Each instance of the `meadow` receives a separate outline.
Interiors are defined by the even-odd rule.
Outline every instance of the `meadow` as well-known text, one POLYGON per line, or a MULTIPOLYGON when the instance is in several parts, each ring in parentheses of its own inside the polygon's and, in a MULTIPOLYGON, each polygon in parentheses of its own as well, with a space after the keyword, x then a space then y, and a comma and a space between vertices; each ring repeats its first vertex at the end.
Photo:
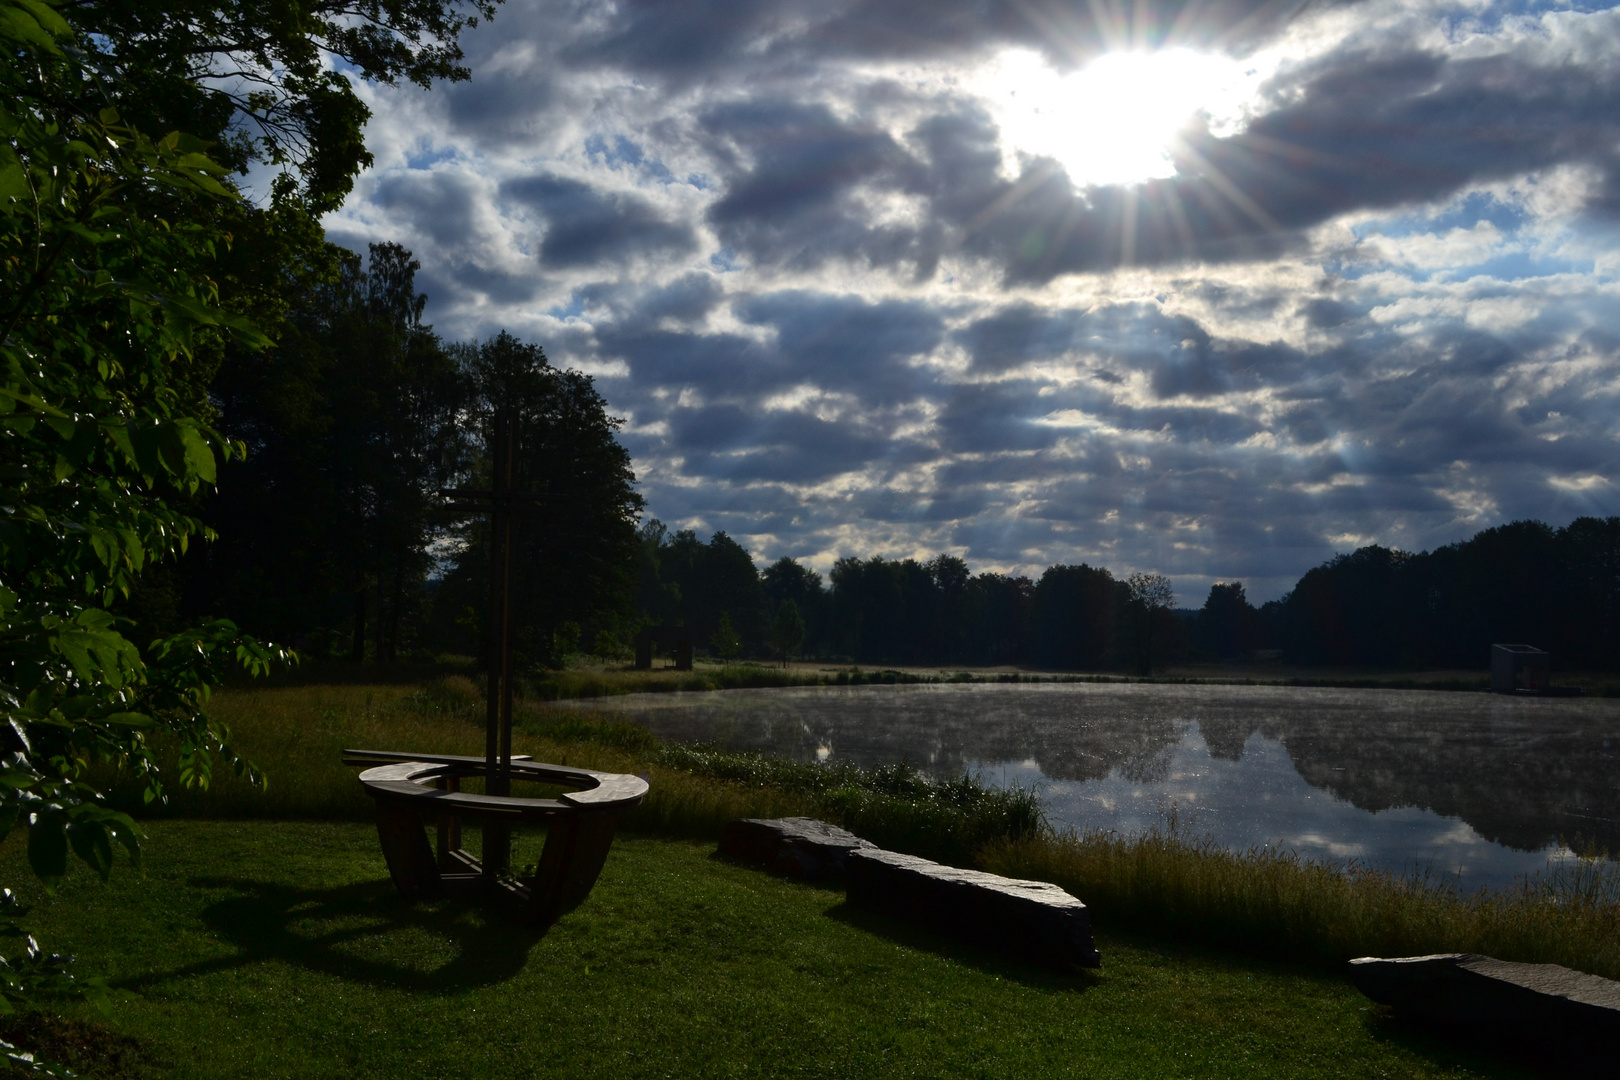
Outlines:
MULTIPOLYGON (((1351 956, 1471 950, 1620 976, 1616 883, 1594 863, 1508 894, 1461 896, 1441 885, 1307 863, 1284 853, 1219 851, 1171 822, 1148 838, 1053 834, 1026 793, 987 790, 968 780, 937 783, 908 770, 837 769, 658 743, 644 730, 605 718, 520 706, 514 748, 545 760, 649 775, 651 796, 624 824, 601 882, 587 903, 541 935, 450 905, 401 906, 387 880, 365 797, 339 755, 345 747, 476 753, 482 744, 482 703, 474 684, 455 674, 416 685, 315 685, 231 689, 215 699, 241 750, 272 777, 265 792, 223 776, 206 792, 174 792, 167 806, 147 811, 144 870, 118 866, 109 884, 77 871, 53 897, 26 883, 31 929, 124 992, 109 1017, 66 1003, 60 1018, 26 1017, 7 1028, 22 1041, 59 1049, 90 1076, 544 1075, 981 1076, 1520 1076, 1519 1066, 1402 1028, 1348 986, 1340 965, 1351 956), (1062 885, 1089 903, 1105 965, 1097 973, 1045 974, 848 909, 837 890, 781 880, 715 858, 713 838, 735 816, 822 816, 892 848, 1062 885)), ((0 849, 11 883, 28 881, 17 837, 0 849)))

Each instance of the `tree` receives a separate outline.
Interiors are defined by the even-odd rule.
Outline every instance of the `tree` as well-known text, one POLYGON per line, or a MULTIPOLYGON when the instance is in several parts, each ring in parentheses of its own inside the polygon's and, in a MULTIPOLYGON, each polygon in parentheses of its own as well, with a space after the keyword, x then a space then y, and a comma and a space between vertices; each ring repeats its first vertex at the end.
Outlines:
MULTIPOLYGON (((486 488, 491 478, 490 433, 497 406, 511 407, 518 418, 517 484, 520 488, 546 497, 534 512, 518 516, 514 528, 514 591, 517 655, 522 663, 546 665, 561 662, 559 633, 569 622, 590 633, 617 628, 631 618, 641 549, 636 524, 643 507, 629 456, 615 438, 622 421, 611 415, 588 375, 551 367, 540 347, 502 332, 484 341, 451 347, 467 381, 469 396, 462 422, 470 426, 475 444, 465 483, 486 488)), ((470 609, 475 625, 485 626, 488 603, 488 523, 480 516, 466 521, 454 535, 457 545, 434 604, 441 643, 450 637, 447 615, 460 621, 470 609)))
POLYGON ((784 602, 791 600, 805 625, 805 641, 809 641, 811 650, 824 649, 826 593, 819 573, 802 565, 794 559, 784 556, 764 569, 760 576, 770 609, 779 612, 784 602))
POLYGON ((806 628, 797 606, 790 598, 782 601, 770 630, 770 644, 780 657, 783 667, 787 666, 789 656, 800 647, 805 638, 806 628))
POLYGON ((1107 569, 1081 565, 1056 565, 1045 571, 1034 587, 1032 599, 1035 659, 1045 667, 1071 670, 1112 666, 1116 634, 1117 584, 1107 569))
POLYGON ((710 645, 715 655, 729 661, 737 656, 742 646, 742 642, 733 628, 729 612, 721 612, 716 630, 710 639, 710 645))
POLYGON ((1150 675, 1158 651, 1157 647, 1166 636, 1165 616, 1169 616, 1174 597, 1173 589, 1168 578, 1161 574, 1137 572, 1124 582, 1130 658, 1141 675, 1150 675))
POLYGON ((493 16, 499 0, 279 0, 269 4, 237 0, 78 0, 70 6, 75 23, 93 46, 84 50, 84 60, 99 85, 111 88, 117 108, 138 119, 137 128, 152 137, 180 129, 216 144, 227 166, 244 171, 254 162, 290 168, 298 178, 298 197, 314 216, 337 208, 349 192, 354 177, 373 160, 364 143, 364 125, 371 115, 347 75, 392 85, 404 79, 426 89, 436 81, 469 79, 459 42, 460 33, 493 16))
POLYGON ((415 290, 416 259, 398 244, 372 244, 367 264, 347 253, 336 281, 311 288, 292 306, 281 339, 253 364, 227 364, 215 386, 226 433, 245 441, 248 460, 227 470, 222 491, 205 511, 225 539, 194 562, 189 601, 193 608, 233 610, 252 628, 364 659, 370 629, 371 655, 380 662, 395 658, 411 639, 411 615, 420 610, 426 576, 433 563, 429 550, 445 529, 438 492, 465 469, 471 441, 461 422, 469 394, 465 373, 421 316, 427 299, 415 290))
POLYGON ((739 652, 765 651, 771 610, 759 572, 747 550, 723 531, 716 532, 707 543, 700 541, 692 530, 681 530, 673 534, 663 534, 658 551, 658 564, 666 594, 679 600, 673 618, 689 629, 695 641, 711 640, 724 616, 739 641, 739 652))
MULTIPOLYGON (((141 648, 124 633, 131 627, 110 610, 148 566, 174 558, 209 531, 181 505, 214 483, 219 460, 241 450, 180 406, 192 399, 177 390, 198 341, 214 333, 262 343, 250 327, 222 312, 206 270, 221 237, 180 217, 172 225, 134 209, 160 194, 177 208, 231 200, 222 169, 185 136, 148 137, 107 108, 83 108, 96 73, 85 65, 95 42, 37 0, 0 0, 0 137, 0 260, 8 287, 0 293, 0 435, 4 448, 0 485, 0 831, 27 828, 29 864, 48 889, 56 885, 74 855, 104 876, 112 869, 114 843, 138 854, 137 830, 84 777, 95 762, 119 764, 143 779, 148 800, 164 799, 166 783, 155 748, 166 738, 181 746, 178 783, 206 786, 217 762, 258 778, 231 748, 229 731, 206 712, 207 697, 232 662, 260 672, 282 654, 238 635, 233 625, 219 619, 141 648)), ((75 988, 61 958, 46 956, 14 923, 19 911, 9 892, 0 894, 1 933, 25 943, 25 952, 0 961, 0 999, 19 1004, 38 992, 75 988)))
POLYGON ((1242 582, 1214 583, 1197 619, 1199 646, 1218 657, 1228 659, 1246 656, 1256 648, 1259 635, 1259 615, 1247 599, 1242 582))

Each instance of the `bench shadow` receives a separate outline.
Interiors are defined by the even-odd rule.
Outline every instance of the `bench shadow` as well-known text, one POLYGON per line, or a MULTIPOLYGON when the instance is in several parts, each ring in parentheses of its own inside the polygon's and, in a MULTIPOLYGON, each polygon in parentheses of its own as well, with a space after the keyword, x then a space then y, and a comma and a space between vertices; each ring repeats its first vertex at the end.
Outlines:
POLYGON ((197 975, 275 961, 349 981, 429 995, 445 995, 508 981, 524 969, 533 946, 543 939, 547 931, 448 901, 406 906, 387 879, 321 889, 300 888, 240 878, 196 878, 189 883, 194 887, 233 890, 236 894, 206 906, 201 915, 208 928, 238 949, 237 954, 118 981, 119 988, 136 991, 197 975), (416 964, 404 959, 401 944, 384 940, 408 930, 407 940, 420 943, 416 964))
POLYGON ((1565 1080, 1601 1080, 1614 1077, 1617 1071, 1612 1054, 1589 1053, 1560 1044, 1557 1039, 1543 1038, 1532 1040, 1486 1029, 1428 1025, 1405 1019, 1379 1006, 1367 1011, 1363 1022, 1371 1040, 1398 1047, 1448 1070, 1465 1069, 1473 1073, 1502 1080, 1539 1080, 1556 1077, 1565 1080))
POLYGON ((994 950, 945 937, 930 930, 881 914, 854 907, 845 901, 827 910, 826 916, 862 931, 889 940, 906 948, 928 953, 1031 988, 1067 993, 1083 993, 1100 983, 1101 977, 1095 969, 1074 968, 1066 972, 1048 969, 1009 957, 994 950))
POLYGON ((706 856, 710 861, 742 869, 758 872, 785 882, 789 882, 822 891, 842 894, 844 890, 843 882, 825 878, 817 879, 806 879, 776 873, 752 860, 725 854, 717 850, 706 856))

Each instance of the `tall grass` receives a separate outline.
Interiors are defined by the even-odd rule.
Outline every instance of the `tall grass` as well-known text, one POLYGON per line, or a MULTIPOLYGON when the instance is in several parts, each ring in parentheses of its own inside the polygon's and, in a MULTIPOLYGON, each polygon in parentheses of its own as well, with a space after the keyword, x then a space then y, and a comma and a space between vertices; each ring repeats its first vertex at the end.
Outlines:
POLYGON ((738 663, 722 665, 705 665, 692 671, 679 671, 672 669, 638 670, 619 668, 573 668, 537 673, 524 681, 525 697, 541 701, 599 698, 634 693, 670 693, 763 687, 770 688, 823 684, 827 679, 820 673, 766 666, 754 663, 738 663))
POLYGON ((995 873, 1054 882, 1087 902, 1099 923, 1327 966, 1365 955, 1398 956, 1448 952, 1477 952, 1519 962, 1552 963, 1620 979, 1620 876, 1607 861, 1584 861, 1554 868, 1507 891, 1463 894, 1444 879, 1402 876, 1358 865, 1331 866, 1271 848, 1234 852, 1184 834, 1172 817, 1171 826, 1134 839, 1102 832, 994 840, 980 851, 981 865, 995 873))
MULTIPOLYGON (((839 824, 886 846, 966 866, 983 844, 997 836, 1025 836, 1043 827, 1034 794, 987 789, 966 778, 936 782, 905 766, 867 771, 845 765, 804 765, 707 748, 668 747, 643 728, 616 720, 520 706, 515 720, 514 751, 543 760, 648 776, 652 790, 642 806, 622 820, 622 829, 695 838, 716 838, 727 823, 739 817, 816 816, 839 824)), ((231 690, 218 695, 214 710, 232 729, 238 749, 269 777, 268 789, 259 791, 233 775, 221 775, 205 790, 172 790, 165 805, 144 807, 133 784, 111 784, 116 806, 148 817, 369 819, 374 807, 356 780, 357 770, 342 764, 342 751, 353 748, 481 755, 484 749, 484 704, 478 687, 465 676, 452 675, 422 686, 300 686, 231 690)))
POLYGON ((972 865, 981 847, 998 838, 1017 839, 1047 831, 1038 798, 1032 790, 986 788, 968 775, 936 780, 903 763, 865 770, 849 764, 803 764, 756 754, 729 753, 711 747, 674 745, 662 748, 657 759, 666 767, 748 790, 777 792, 800 799, 813 808, 810 815, 836 823, 882 846, 959 865, 972 865))

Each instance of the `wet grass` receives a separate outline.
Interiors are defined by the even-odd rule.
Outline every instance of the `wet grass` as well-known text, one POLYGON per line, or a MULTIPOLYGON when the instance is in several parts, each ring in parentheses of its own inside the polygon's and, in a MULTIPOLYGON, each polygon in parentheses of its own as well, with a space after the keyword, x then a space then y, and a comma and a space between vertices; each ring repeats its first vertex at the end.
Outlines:
MULTIPOLYGON (((1300 967, 1103 930, 1101 970, 1063 975, 1036 970, 848 909, 840 892, 793 883, 714 859, 711 845, 653 838, 621 838, 588 902, 543 934, 488 918, 479 910, 439 903, 405 909, 388 883, 372 828, 356 822, 153 822, 144 877, 119 867, 109 884, 75 871, 54 899, 30 890, 36 928, 129 994, 106 1021, 70 1009, 62 1020, 16 1022, 13 1035, 74 1033, 78 1066, 92 1076, 199 1078, 590 1077, 884 1077, 1508 1078, 1525 1074, 1393 1026, 1342 980, 1300 967), (104 1069, 92 1054, 97 1046, 112 1051, 104 1069)), ((15 837, 0 852, 10 881, 24 877, 15 837)))

